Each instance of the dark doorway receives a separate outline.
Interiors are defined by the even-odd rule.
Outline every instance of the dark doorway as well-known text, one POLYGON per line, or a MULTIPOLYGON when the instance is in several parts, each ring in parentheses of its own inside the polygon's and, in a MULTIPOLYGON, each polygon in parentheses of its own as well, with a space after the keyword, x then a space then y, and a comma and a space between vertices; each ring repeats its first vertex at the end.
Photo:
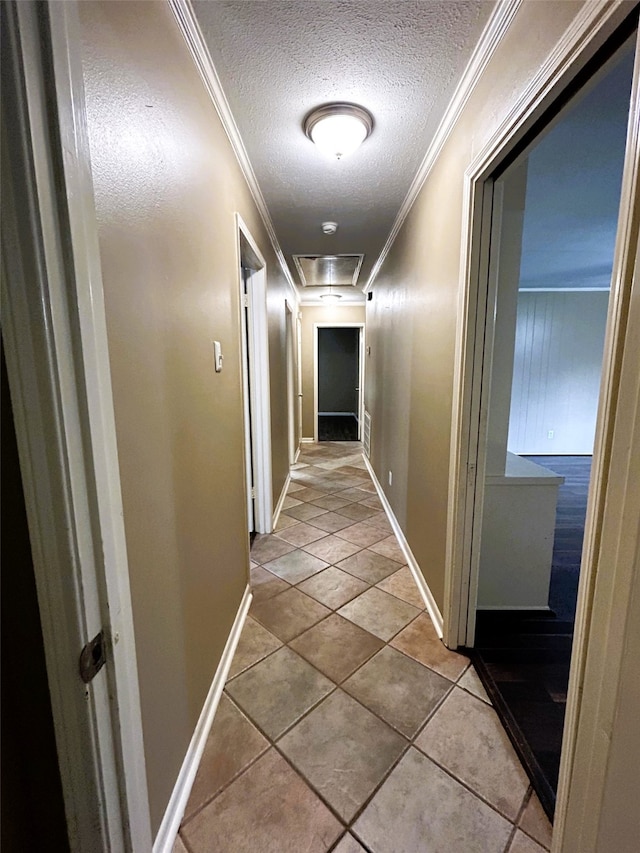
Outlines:
POLYGON ((318 441, 355 441, 359 440, 360 422, 360 341, 361 329, 357 327, 318 327, 318 441))
POLYGON ((69 853, 61 780, 59 772, 37 592, 18 454, 17 442, 3 347, 1 356, 2 478, 2 515, 1 598, 2 746, 1 800, 2 818, 1 847, 5 852, 46 850, 55 853, 69 853))

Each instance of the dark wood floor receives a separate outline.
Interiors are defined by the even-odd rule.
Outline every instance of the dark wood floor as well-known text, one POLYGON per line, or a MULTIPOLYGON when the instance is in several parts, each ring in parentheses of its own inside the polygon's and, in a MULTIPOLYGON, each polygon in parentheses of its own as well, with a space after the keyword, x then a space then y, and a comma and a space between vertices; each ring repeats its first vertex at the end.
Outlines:
POLYGON ((471 652, 478 671, 502 720, 528 771, 533 784, 548 815, 552 819, 555 805, 578 584, 591 462, 591 456, 537 456, 528 458, 566 478, 559 490, 549 603, 551 610, 550 614, 478 612, 475 649, 471 652))
POLYGON ((356 418, 351 415, 340 415, 336 416, 318 416, 318 441, 358 441, 358 423, 356 418))

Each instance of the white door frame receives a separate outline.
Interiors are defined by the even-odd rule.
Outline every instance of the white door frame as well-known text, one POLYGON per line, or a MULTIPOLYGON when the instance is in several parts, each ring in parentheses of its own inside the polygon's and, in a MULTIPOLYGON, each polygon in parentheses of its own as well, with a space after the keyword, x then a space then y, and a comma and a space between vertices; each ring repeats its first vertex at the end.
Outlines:
POLYGON ((71 850, 126 851, 151 849, 151 838, 138 683, 100 263, 86 122, 77 4, 47 3, 46 14, 31 1, 5 5, 12 49, 6 60, 25 88, 5 86, 2 103, 12 102, 12 122, 3 110, 3 162, 2 324, 34 563, 59 764, 71 850), (79 652, 101 629, 105 631, 107 664, 87 686, 79 679, 79 652), (55 92, 42 48, 43 43, 51 46, 55 92))
POLYGON ((358 351, 359 365, 358 409, 358 439, 361 441, 364 409, 364 360, 363 356, 364 350, 365 323, 347 322, 343 323, 335 322, 319 322, 313 324, 314 336, 313 352, 314 362, 313 372, 314 378, 314 442, 318 443, 318 369, 319 365, 318 350, 318 328, 360 328, 358 351))
POLYGON ((296 402, 297 398, 296 385, 296 345, 295 336, 296 332, 295 315, 296 306, 290 303, 288 299, 285 299, 285 325, 286 347, 286 374, 287 396, 287 423, 288 445, 288 465, 294 464, 299 444, 296 440, 296 402))
MULTIPOLYGON (((267 304, 267 276, 266 263, 257 244, 239 213, 236 213, 237 259, 239 294, 240 328, 245 329, 244 310, 244 284, 242 274, 243 250, 240 242, 243 237, 250 249, 251 258, 247 259, 252 273, 249 280, 248 309, 248 328, 246 332, 246 342, 251 375, 250 402, 245 397, 245 431, 246 463, 248 471, 250 446, 252 448, 255 497, 255 531, 262 534, 271 532, 273 523, 271 447, 270 384, 267 304), (251 412, 251 424, 247 422, 247 411, 251 412)), ((244 388, 247 389, 246 362, 241 351, 242 371, 244 388)))
MULTIPOLYGON (((616 629, 616 612, 608 605, 631 589, 632 572, 620 575, 618 588, 608 590, 608 599, 598 598, 597 587, 601 532, 619 519, 629 494, 620 489, 618 506, 611 501, 608 475, 616 463, 624 467, 628 446, 621 445, 617 461, 612 455, 615 426, 626 416, 630 434, 633 428, 633 405, 637 398, 637 373, 627 372, 627 386, 621 384, 625 339, 630 337, 627 322, 633 284, 634 263, 638 248, 640 139, 639 61, 637 49, 632 102, 604 356, 601 388, 578 602, 552 851, 581 849, 581 853, 596 853, 596 832, 607 756, 606 732, 612 721, 602 709, 612 707, 610 668, 619 673, 624 649, 624 634, 616 629), (584 693, 586 664, 597 652, 592 642, 600 636, 608 637, 608 659, 600 658, 600 670, 594 668, 591 694, 584 693), (597 782, 590 781, 583 767, 592 767, 595 748, 601 763, 597 782), (582 832, 580 819, 590 821, 595 830, 573 847, 577 832, 582 832), (591 616, 600 609, 609 635, 591 616)), ((470 558, 475 521, 477 484, 483 482, 486 442, 486 414, 481 409, 479 387, 483 354, 482 336, 489 276, 487 223, 491 220, 491 175, 627 16, 630 7, 621 5, 587 4, 522 99, 465 174, 462 255, 453 404, 445 588, 444 639, 449 648, 469 642, 476 583, 470 558)), ((617 533, 617 543, 630 539, 637 544, 637 516, 617 533)))
POLYGON ((465 172, 464 181, 461 255, 451 440, 444 613, 444 641, 452 648, 471 642, 469 601, 477 581, 471 569, 472 534, 481 506, 475 504, 476 483, 483 482, 486 441, 480 440, 486 428, 486 412, 482 412, 479 377, 485 353, 481 344, 484 336, 487 295, 492 295, 488 286, 490 231, 493 189, 491 177, 527 132, 568 87, 570 83, 628 15, 630 7, 621 5, 586 4, 553 53, 541 68, 533 82, 488 143, 465 172))

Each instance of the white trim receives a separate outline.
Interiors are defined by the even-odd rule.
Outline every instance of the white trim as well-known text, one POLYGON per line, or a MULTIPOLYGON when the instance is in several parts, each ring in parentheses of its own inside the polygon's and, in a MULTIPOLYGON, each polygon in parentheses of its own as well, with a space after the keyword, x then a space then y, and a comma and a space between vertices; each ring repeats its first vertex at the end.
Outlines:
MULTIPOLYGON (((270 389, 266 263, 256 243, 239 213, 236 213, 237 263, 239 286, 239 297, 240 323, 244 324, 244 311, 240 297, 244 290, 241 267, 242 255, 240 235, 246 240, 255 256, 260 268, 252 271, 248 304, 249 321, 248 338, 248 354, 251 370, 251 434, 252 438, 254 485, 256 491, 255 506, 255 528, 258 533, 266 534, 272 532, 273 500, 272 490, 270 389)), ((243 357, 242 370, 246 369, 243 357)))
MULTIPOLYGON (((275 530, 283 507, 283 504, 287 496, 287 491, 291 481, 290 473, 288 474, 276 506, 273 516, 273 520, 272 529, 275 530)), ((299 452, 299 448, 295 456, 294 465, 298 458, 299 452)))
MULTIPOLYGON (((294 460, 294 464, 296 464, 298 461, 300 455, 301 449, 302 448, 298 447, 295 454, 294 460)), ((290 480, 290 476, 289 474, 289 478, 290 480)))
POLYGON ((233 150, 269 237, 272 247, 291 290, 295 302, 299 303, 300 299, 290 270, 278 240, 273 223, 240 134, 213 63, 201 30, 188 0, 168 0, 182 34, 187 44, 208 93, 213 103, 233 150))
POLYGON ((228 672, 248 613, 252 598, 251 588, 247 585, 218 666, 210 687, 184 759, 166 810, 153 846, 153 853, 172 853, 173 847, 199 765, 227 678, 228 672))
MULTIPOLYGON (((364 409, 364 350, 365 322, 318 322, 313 324, 313 363, 314 397, 313 415, 314 421, 314 442, 318 443, 318 416, 322 414, 318 410, 318 342, 318 328, 356 328, 360 330, 358 344, 358 379, 359 383, 358 396, 358 403, 361 413, 360 417, 356 416, 359 426, 362 422, 362 413, 364 409)), ((323 414, 334 414, 332 413, 322 413, 323 414)))
POLYGON ((562 851, 574 837, 576 849, 589 853, 599 850, 598 833, 620 688, 623 661, 634 626, 630 626, 624 610, 630 604, 638 574, 638 511, 640 504, 638 485, 638 440, 640 436, 640 387, 637 368, 640 331, 638 257, 640 204, 640 31, 636 31, 633 80, 607 327, 578 596, 573 649, 560 768, 553 851, 562 851))
POLYGON ((467 643, 473 608, 463 601, 473 595, 473 584, 468 557, 473 509, 470 497, 474 490, 477 475, 474 446, 469 444, 469 423, 478 416, 478 401, 471 395, 474 366, 483 356, 475 348, 477 333, 475 318, 477 296, 482 297, 482 288, 478 289, 478 278, 487 266, 488 234, 481 232, 481 222, 487 220, 491 191, 488 185, 490 176, 526 132, 564 90, 631 10, 620 0, 610 3, 599 1, 585 4, 485 147, 478 154, 464 175, 462 234, 456 337, 450 464, 445 583, 445 643, 452 648, 467 643))
POLYGON ((370 459, 371 453, 371 431, 372 423, 371 414, 364 408, 363 417, 363 425, 362 434, 363 452, 366 457, 370 459))
POLYGON ((322 412, 318 411, 318 416, 332 416, 337 417, 342 416, 347 417, 354 417, 358 420, 358 416, 356 412, 346 412, 342 411, 338 412, 322 412))
POLYGON ((301 444, 309 444, 316 443, 316 439, 312 437, 302 437, 300 440, 301 444))
POLYGON ((522 0, 504 0, 498 2, 480 38, 462 75, 451 100, 396 217, 390 233, 381 252, 372 269, 371 273, 364 289, 364 294, 370 290, 400 230, 419 194, 444 145, 483 72, 517 12, 522 0))
POLYGON ((426 609, 430 617, 439 638, 443 638, 443 618, 431 591, 410 548, 403 531, 398 522, 387 498, 378 480, 372 465, 363 452, 362 457, 371 477, 395 535, 402 550, 410 570, 425 604, 426 609))

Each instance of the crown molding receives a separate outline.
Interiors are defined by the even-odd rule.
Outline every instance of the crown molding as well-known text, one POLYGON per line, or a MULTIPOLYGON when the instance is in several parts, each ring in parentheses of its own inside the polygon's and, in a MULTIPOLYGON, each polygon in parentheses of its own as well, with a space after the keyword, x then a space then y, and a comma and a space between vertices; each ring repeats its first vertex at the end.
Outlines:
POLYGON ((474 89, 476 84, 520 7, 522 0, 503 0, 498 3, 483 32, 475 48, 415 177, 400 208, 386 242, 374 265, 364 290, 365 294, 370 290, 398 234, 417 198, 445 143, 458 120, 462 111, 474 89))
POLYGON ((507 141, 528 126, 534 116, 539 115, 545 104, 557 96, 557 88, 561 80, 567 76, 583 51, 600 38, 604 41, 632 10, 635 4, 626 0, 591 0, 584 4, 528 85, 514 103, 496 131, 466 170, 466 177, 475 179, 495 160, 498 152, 502 150, 507 141))
POLYGON ((273 223, 235 120, 210 55, 203 35, 189 0, 167 0, 172 11, 223 126, 262 220, 283 273, 290 287, 296 304, 301 300, 276 234, 273 223))

